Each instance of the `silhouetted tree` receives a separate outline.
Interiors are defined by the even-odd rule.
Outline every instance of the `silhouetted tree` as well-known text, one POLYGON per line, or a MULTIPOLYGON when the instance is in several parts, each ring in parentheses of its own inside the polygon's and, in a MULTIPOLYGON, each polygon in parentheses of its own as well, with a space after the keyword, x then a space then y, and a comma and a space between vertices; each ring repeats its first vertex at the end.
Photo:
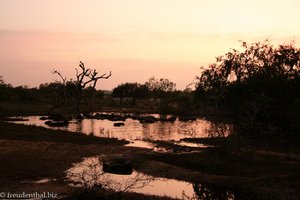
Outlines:
POLYGON ((159 94, 168 92, 172 92, 175 91, 176 87, 176 84, 172 82, 167 79, 162 78, 158 79, 154 78, 156 77, 151 77, 145 84, 149 89, 151 91, 159 95, 159 94))
POLYGON ((11 95, 10 94, 12 90, 12 89, 11 85, 5 83, 3 79, 3 76, 0 76, 0 101, 9 101, 11 95))
POLYGON ((163 113, 164 112, 168 110, 168 105, 171 94, 176 90, 176 84, 167 79, 162 78, 158 79, 154 78, 156 77, 151 77, 145 84, 148 88, 154 99, 159 99, 160 105, 160 109, 163 113))
POLYGON ((300 93, 299 89, 300 85, 300 50, 296 48, 293 43, 285 45, 281 45, 276 49, 267 41, 255 43, 250 45, 244 42, 242 43, 243 51, 239 51, 234 49, 224 55, 217 58, 216 63, 209 65, 208 69, 204 70, 198 79, 199 81, 194 95, 200 99, 205 99, 210 105, 213 101, 214 108, 222 113, 226 110, 231 115, 235 117, 235 123, 238 123, 237 127, 241 133, 247 134, 251 134, 271 131, 272 132, 277 129, 281 131, 286 131, 290 128, 289 124, 291 119, 288 115, 287 105, 295 101, 300 97, 300 93))
POLYGON ((58 106, 60 106, 61 103, 63 106, 66 105, 67 92, 66 89, 66 82, 67 78, 62 76, 60 72, 56 70, 51 73, 53 74, 57 74, 61 79, 61 85, 60 83, 62 93, 61 94, 57 93, 57 94, 62 96, 63 100, 62 103, 58 102, 58 106))
POLYGON ((132 93, 133 102, 131 103, 135 104, 136 99, 142 99, 147 98, 149 94, 149 90, 147 86, 144 84, 137 84, 135 88, 134 86, 133 95, 132 93))
MULTIPOLYGON (((80 61, 79 67, 80 69, 79 71, 76 67, 76 84, 77 92, 76 105, 76 109, 79 114, 80 110, 80 106, 82 98, 82 92, 85 87, 89 84, 91 84, 92 88, 95 88, 98 80, 101 79, 107 79, 111 76, 111 72, 108 73, 110 74, 105 73, 98 76, 98 72, 94 69, 94 70, 85 67, 84 63, 80 61)), ((93 91, 92 100, 92 106, 93 108, 94 97, 94 93, 93 91)))
POLYGON ((136 83, 126 83, 118 85, 116 88, 113 89, 112 96, 120 99, 119 104, 121 107, 123 104, 123 99, 126 98, 131 98, 132 100, 132 104, 135 105, 136 101, 136 99, 143 98, 148 94, 148 88, 144 85, 143 85, 136 83))
POLYGON ((125 90, 123 86, 125 84, 122 84, 118 86, 113 89, 112 93, 112 97, 117 98, 119 98, 119 105, 122 106, 123 104, 123 100, 125 97, 125 90))
POLYGON ((60 99, 62 95, 62 86, 60 82, 53 82, 51 83, 46 83, 40 84, 38 89, 39 91, 39 99, 43 102, 49 104, 53 104, 53 110, 55 106, 56 107, 58 107, 60 105, 61 101, 60 99))
POLYGON ((61 73, 56 70, 52 74, 57 74, 61 79, 63 88, 62 89, 63 93, 62 95, 64 98, 64 102, 66 101, 66 97, 70 96, 70 95, 74 96, 75 95, 75 109, 79 114, 80 112, 80 105, 82 101, 83 94, 83 90, 88 86, 89 86, 92 92, 91 97, 91 110, 95 109, 94 108, 95 88, 99 79, 107 79, 111 76, 111 72, 108 73, 110 74, 104 73, 98 76, 98 72, 94 69, 94 70, 85 67, 84 63, 80 61, 79 68, 79 69, 75 68, 76 72, 76 79, 74 82, 71 78, 71 80, 67 81, 67 78, 62 76, 61 73), (75 87, 75 92, 76 94, 74 94, 74 89, 75 87))

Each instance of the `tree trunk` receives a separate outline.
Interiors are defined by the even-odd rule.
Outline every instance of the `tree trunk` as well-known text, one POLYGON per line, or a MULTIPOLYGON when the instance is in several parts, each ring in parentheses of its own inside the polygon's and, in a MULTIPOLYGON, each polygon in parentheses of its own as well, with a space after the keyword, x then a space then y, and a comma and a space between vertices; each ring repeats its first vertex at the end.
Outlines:
POLYGON ((82 95, 82 89, 79 85, 77 89, 78 90, 77 93, 76 104, 76 108, 75 108, 77 113, 79 114, 80 112, 80 107, 82 95))
POLYGON ((95 94, 95 90, 93 90, 92 93, 91 105, 90 112, 93 112, 94 110, 94 102, 95 94))

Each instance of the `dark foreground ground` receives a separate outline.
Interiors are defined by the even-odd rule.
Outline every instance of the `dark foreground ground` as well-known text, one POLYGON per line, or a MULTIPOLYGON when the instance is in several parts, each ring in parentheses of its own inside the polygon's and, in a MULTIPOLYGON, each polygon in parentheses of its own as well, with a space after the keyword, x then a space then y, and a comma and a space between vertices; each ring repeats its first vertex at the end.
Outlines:
MULTIPOLYGON (((235 193, 236 199, 300 199, 300 155, 296 147, 287 151, 259 146, 244 148, 240 145, 240 141, 231 141, 219 148, 210 148, 197 153, 156 153, 145 149, 125 147, 126 141, 121 141, 59 131, 54 131, 39 127, 20 125, 10 123, 0 122, 0 192, 41 192, 48 191, 56 193, 61 197, 73 199, 170 199, 166 197, 157 197, 131 193, 116 193, 109 191, 90 191, 69 187, 65 179, 65 171, 71 167, 73 163, 80 162, 85 157, 101 155, 127 158, 131 160, 135 169, 150 175, 177 179, 206 185, 213 188, 226 188, 235 193), (56 179, 47 183, 33 183, 44 178, 56 179)), ((213 144, 221 144, 216 140, 201 141, 213 144)))

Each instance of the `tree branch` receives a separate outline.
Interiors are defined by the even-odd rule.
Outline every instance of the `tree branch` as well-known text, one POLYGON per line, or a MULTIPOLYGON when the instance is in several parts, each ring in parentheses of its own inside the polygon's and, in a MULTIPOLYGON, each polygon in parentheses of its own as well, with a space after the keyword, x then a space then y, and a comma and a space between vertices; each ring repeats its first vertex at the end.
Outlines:
POLYGON ((68 77, 63 77, 59 71, 55 70, 56 71, 52 71, 52 74, 57 74, 62 80, 64 86, 67 78, 68 77))

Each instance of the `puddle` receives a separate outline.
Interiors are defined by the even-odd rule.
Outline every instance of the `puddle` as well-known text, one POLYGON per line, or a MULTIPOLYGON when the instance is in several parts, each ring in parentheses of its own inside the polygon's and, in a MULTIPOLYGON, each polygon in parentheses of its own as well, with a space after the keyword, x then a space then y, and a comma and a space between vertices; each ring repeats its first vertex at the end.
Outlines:
POLYGON ((192 196, 194 192, 191 183, 179 181, 172 179, 158 178, 134 171, 131 175, 118 175, 114 174, 106 173, 102 171, 102 163, 100 157, 91 157, 85 159, 80 163, 74 164, 74 166, 67 171, 67 179, 71 182, 71 186, 78 187, 85 187, 90 188, 94 186, 100 186, 106 189, 111 189, 117 192, 134 192, 146 194, 151 195, 168 196, 176 198, 181 198, 183 193, 189 196, 192 196))
POLYGON ((20 117, 8 117, 3 119, 5 120, 3 121, 12 122, 20 122, 29 121, 29 119, 28 118, 20 117))
POLYGON ((41 184, 50 183, 48 182, 56 181, 56 179, 43 178, 45 179, 36 180, 38 181, 34 181, 31 183, 41 184))
POLYGON ((130 147, 136 147, 149 149, 155 152, 165 153, 169 151, 165 148, 161 147, 156 147, 154 143, 146 141, 138 140, 133 140, 135 141, 131 141, 130 143, 125 145, 125 146, 130 147))
POLYGON ((191 142, 186 142, 181 140, 179 141, 144 141, 140 144, 143 145, 144 145, 145 142, 145 147, 142 148, 148 148, 147 146, 154 148, 153 151, 163 153, 175 153, 173 152, 180 153, 186 153, 199 152, 203 150, 203 148, 205 148, 212 147, 212 146, 204 144, 191 142))
MULTIPOLYGON (((152 142, 151 141, 147 141, 135 140, 136 141, 131 141, 130 143, 125 145, 125 146, 130 147, 136 147, 149 149, 153 151, 153 152, 164 153, 174 153, 174 151, 178 153, 178 147, 174 146, 173 148, 170 148, 158 146, 152 142)), ((205 148, 209 146, 197 143, 192 143, 180 141, 172 141, 174 142, 170 142, 178 146, 183 147, 187 147, 189 148, 186 149, 180 148, 179 152, 182 153, 190 153, 197 152, 201 151, 201 148, 205 148), (192 150, 190 149, 189 147, 190 147, 195 148, 192 150), (197 148, 199 148, 200 149, 195 149, 197 148)))
MULTIPOLYGON (((167 196, 169 197, 183 199, 204 199, 208 197, 213 197, 212 192, 201 184, 198 184, 175 180, 176 179, 171 179, 155 177, 151 176, 135 171, 130 175, 119 175, 107 173, 103 172, 102 167, 101 157, 89 157, 91 158, 86 158, 80 163, 73 164, 73 167, 66 171, 66 179, 70 182, 70 186, 76 187, 93 188, 97 187, 102 188, 109 189, 113 190, 117 192, 134 192, 149 195, 167 196)), ((222 195, 223 199, 227 199, 229 200, 234 199, 234 194, 224 191, 221 195, 222 195)))
POLYGON ((176 145, 178 145, 186 147, 190 147, 201 148, 206 148, 210 146, 199 143, 186 142, 182 141, 175 142, 176 145))
POLYGON ((154 148, 154 144, 153 143, 140 140, 133 140, 135 141, 131 141, 128 145, 127 143, 125 146, 132 147, 138 147, 143 148, 152 149, 154 148))

